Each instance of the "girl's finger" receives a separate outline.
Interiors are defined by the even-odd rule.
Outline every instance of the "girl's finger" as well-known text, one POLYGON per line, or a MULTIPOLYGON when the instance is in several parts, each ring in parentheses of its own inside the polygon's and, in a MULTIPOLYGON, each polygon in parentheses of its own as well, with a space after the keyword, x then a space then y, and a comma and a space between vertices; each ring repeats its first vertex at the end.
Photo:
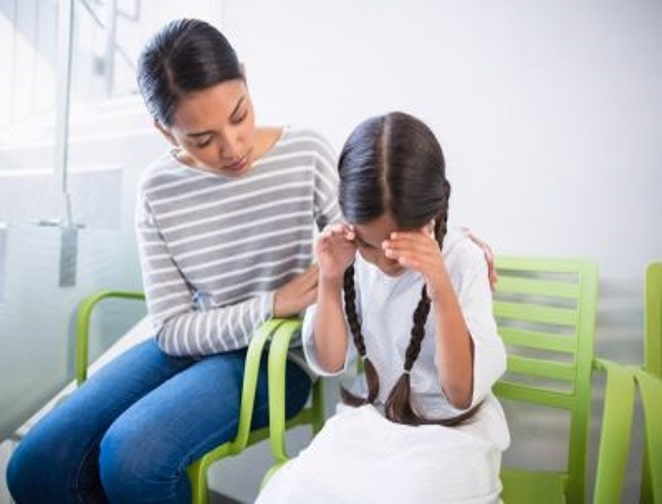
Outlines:
POLYGON ((419 238, 404 237, 406 238, 399 237, 395 239, 385 240, 382 244, 382 248, 385 252, 389 250, 400 252, 405 252, 423 254, 437 254, 439 249, 437 242, 419 235, 419 238))

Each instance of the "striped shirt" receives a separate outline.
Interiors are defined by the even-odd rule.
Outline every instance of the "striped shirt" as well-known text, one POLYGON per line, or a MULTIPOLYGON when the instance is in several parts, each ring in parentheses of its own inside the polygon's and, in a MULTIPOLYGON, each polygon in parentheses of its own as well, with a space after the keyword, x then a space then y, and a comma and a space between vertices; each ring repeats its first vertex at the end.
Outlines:
POLYGON ((314 223, 320 229, 330 222, 340 220, 337 196, 336 158, 328 142, 314 131, 285 128, 275 145, 251 167, 245 175, 235 178, 194 169, 178 162, 171 153, 164 154, 146 169, 140 185, 136 224, 148 310, 160 346, 167 354, 182 356, 207 355, 246 347, 257 327, 271 316, 275 290, 306 269, 312 263, 314 223))

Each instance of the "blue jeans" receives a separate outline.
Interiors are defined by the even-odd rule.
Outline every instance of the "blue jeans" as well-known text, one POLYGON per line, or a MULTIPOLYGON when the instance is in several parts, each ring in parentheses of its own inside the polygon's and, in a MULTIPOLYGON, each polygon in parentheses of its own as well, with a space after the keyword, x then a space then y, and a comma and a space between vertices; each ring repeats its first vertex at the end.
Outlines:
MULTIPOLYGON (((7 484, 17 504, 59 503, 186 503, 190 502, 190 487, 185 471, 187 466, 211 449, 234 438, 237 430, 246 349, 196 359, 170 357, 160 350, 154 340, 149 340, 129 350, 101 369, 33 428, 18 446, 11 459, 7 471, 7 484)), ((292 416, 304 406, 311 387, 309 376, 294 363, 287 362, 287 416, 292 416)), ((254 429, 268 423, 268 405, 266 361, 262 359, 252 422, 254 429)))

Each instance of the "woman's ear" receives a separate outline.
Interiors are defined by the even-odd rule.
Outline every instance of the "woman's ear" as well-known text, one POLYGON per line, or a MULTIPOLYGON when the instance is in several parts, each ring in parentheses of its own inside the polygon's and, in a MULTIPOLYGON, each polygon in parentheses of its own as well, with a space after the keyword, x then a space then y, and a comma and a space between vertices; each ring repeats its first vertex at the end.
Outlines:
POLYGON ((177 141, 169 129, 159 122, 156 118, 153 122, 153 124, 158 131, 164 136, 169 143, 175 147, 180 147, 177 141))

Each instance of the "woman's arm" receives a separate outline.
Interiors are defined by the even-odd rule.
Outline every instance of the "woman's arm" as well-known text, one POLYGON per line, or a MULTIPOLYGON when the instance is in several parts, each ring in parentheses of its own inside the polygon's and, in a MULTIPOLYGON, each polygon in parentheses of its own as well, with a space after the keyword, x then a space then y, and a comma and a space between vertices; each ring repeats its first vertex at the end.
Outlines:
POLYGON ((246 347, 256 329, 271 316, 287 317, 297 315, 316 299, 317 269, 313 267, 299 275, 275 291, 265 292, 245 300, 222 307, 206 307, 203 300, 194 300, 194 293, 174 261, 154 221, 148 201, 144 199, 140 204, 137 222, 137 231, 148 310, 155 331, 158 344, 166 353, 176 356, 206 355, 229 351, 246 347))

